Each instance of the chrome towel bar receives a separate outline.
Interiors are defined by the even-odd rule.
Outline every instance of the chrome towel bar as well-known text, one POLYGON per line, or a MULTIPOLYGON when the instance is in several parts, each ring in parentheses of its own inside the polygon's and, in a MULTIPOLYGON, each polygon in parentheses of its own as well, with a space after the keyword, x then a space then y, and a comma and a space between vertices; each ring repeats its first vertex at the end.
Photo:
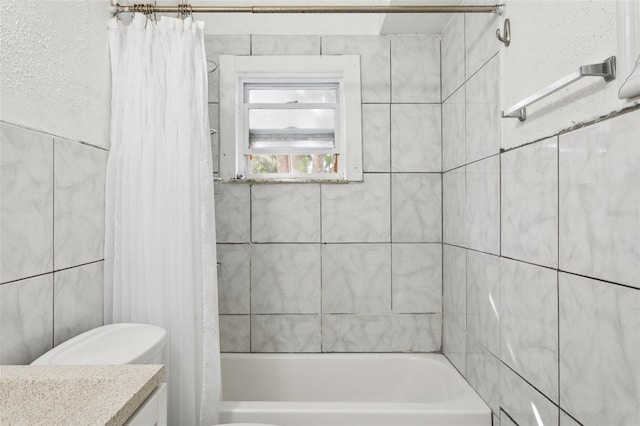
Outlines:
POLYGON ((581 66, 578 70, 528 97, 509 108, 502 111, 502 118, 517 118, 522 122, 526 120, 526 107, 575 82, 584 77, 594 76, 595 77, 603 77, 606 82, 614 80, 616 76, 616 56, 611 56, 602 63, 581 66))

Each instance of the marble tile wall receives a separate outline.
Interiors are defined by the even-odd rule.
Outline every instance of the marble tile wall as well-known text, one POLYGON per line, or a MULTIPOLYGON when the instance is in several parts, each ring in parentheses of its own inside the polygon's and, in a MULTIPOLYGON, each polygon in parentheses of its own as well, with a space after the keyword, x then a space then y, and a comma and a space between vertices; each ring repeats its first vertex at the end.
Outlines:
POLYGON ((451 20, 442 36, 443 226, 443 352, 494 411, 494 425, 527 425, 640 425, 640 223, 640 108, 635 110, 507 150, 500 149, 510 144, 500 142, 499 98, 500 58, 487 17, 464 15, 451 20))
POLYGON ((102 278, 104 222, 104 185, 107 151, 80 142, 66 140, 3 122, 0 128, 0 364, 27 364, 51 348, 80 333, 103 323, 102 278))
MULTIPOLYGON (((428 352, 441 350, 442 318, 442 179, 440 64, 440 36, 407 35, 391 36, 312 36, 308 37, 245 35, 205 37, 208 60, 216 61, 219 54, 258 55, 328 55, 359 54, 361 59, 364 182, 348 184, 221 184, 221 193, 216 194, 216 221, 218 242, 220 321, 223 352, 428 352)), ((215 72, 210 74, 210 115, 212 128, 218 126, 218 78, 215 72)))

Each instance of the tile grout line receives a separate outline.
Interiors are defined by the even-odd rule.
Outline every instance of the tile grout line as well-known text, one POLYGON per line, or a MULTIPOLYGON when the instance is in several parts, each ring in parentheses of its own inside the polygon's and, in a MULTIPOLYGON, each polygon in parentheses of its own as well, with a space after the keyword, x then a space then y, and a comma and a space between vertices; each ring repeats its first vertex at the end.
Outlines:
MULTIPOLYGON (((55 294, 56 283, 55 268, 55 201, 55 168, 56 148, 55 137, 52 137, 51 144, 52 142, 52 267, 53 265, 52 280, 52 322, 51 337, 52 347, 55 347, 55 303, 56 299, 55 294)), ((103 319, 104 321, 104 314, 103 319)))
POLYGON ((511 257, 498 255, 494 253, 487 252, 473 248, 445 242, 444 244, 450 246, 459 248, 474 252, 496 257, 502 258, 522 263, 534 266, 541 268, 548 269, 561 273, 580 277, 599 282, 634 290, 640 291, 640 288, 629 285, 591 276, 565 270, 550 266, 543 265, 520 259, 511 257))
POLYGON ((104 151, 109 152, 111 149, 104 147, 94 144, 87 142, 81 140, 71 139, 55 134, 36 129, 31 127, 25 126, 21 124, 11 122, 4 120, 0 120, 0 123, 13 127, 20 129, 25 130, 42 135, 50 136, 61 141, 77 143, 83 145, 104 151))
MULTIPOLYGON (((322 193, 323 186, 319 183, 319 205, 320 213, 319 217, 320 225, 320 353, 324 353, 324 306, 323 283, 323 262, 325 247, 323 240, 323 225, 322 218, 323 214, 322 193)), ((364 179, 364 173, 363 176, 364 179)))
POLYGON ((441 329, 440 350, 444 355, 444 324, 445 320, 444 309, 444 245, 442 244, 444 240, 444 208, 443 204, 444 194, 443 182, 444 178, 444 124, 445 120, 443 107, 444 103, 442 89, 443 83, 443 47, 442 36, 440 39, 440 47, 439 51, 440 55, 440 122, 440 151, 441 155, 440 162, 440 206, 441 222, 440 233, 441 273, 440 287, 441 305, 442 316, 441 319, 441 329))
POLYGON ((92 261, 63 268, 57 269, 50 271, 33 275, 27 276, 12 280, 1 283, 0 286, 17 283, 23 281, 44 276, 48 275, 52 275, 60 272, 97 263, 101 262, 105 260, 104 258, 92 261))
POLYGON ((253 254, 254 252, 252 240, 252 222, 253 212, 252 197, 253 185, 249 184, 249 254, 249 353, 253 352, 253 314, 252 300, 253 286, 253 270, 252 266, 253 262, 253 254))
MULTIPOLYGON (((393 104, 393 74, 392 69, 393 65, 392 54, 392 39, 388 39, 389 65, 389 147, 389 211, 390 215, 389 220, 389 239, 390 261, 390 307, 389 305, 390 314, 393 315, 393 289, 394 285, 393 274, 393 257, 394 251, 392 234, 393 236, 393 194, 392 190, 393 168, 393 133, 392 126, 393 104)), ((393 347, 393 341, 391 341, 391 350, 393 347)), ((391 324, 391 330, 393 330, 392 322, 391 324)))
POLYGON ((557 320, 558 318, 557 327, 557 386, 558 404, 559 410, 561 403, 561 374, 560 370, 561 362, 560 346, 561 348, 560 333, 560 252, 560 138, 558 134, 556 142, 556 180, 557 184, 556 188, 557 202, 557 227, 556 231, 557 241, 557 250, 556 263, 557 267, 556 278, 556 284, 557 320))
MULTIPOLYGON (((536 392, 543 397, 557 408, 560 409, 559 402, 559 395, 558 398, 558 403, 554 402, 550 397, 535 386, 526 378, 500 358, 495 356, 491 353, 499 362, 502 365, 507 368, 515 375, 521 380, 529 386, 536 392)), ((484 349, 488 351, 479 341, 478 342, 484 349)))

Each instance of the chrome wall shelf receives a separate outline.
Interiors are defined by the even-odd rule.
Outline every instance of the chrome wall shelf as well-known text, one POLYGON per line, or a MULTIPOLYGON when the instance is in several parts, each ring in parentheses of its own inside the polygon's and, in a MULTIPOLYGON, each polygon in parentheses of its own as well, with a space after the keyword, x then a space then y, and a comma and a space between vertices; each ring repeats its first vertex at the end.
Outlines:
POLYGON ((581 66, 577 71, 555 82, 512 106, 502 111, 502 118, 517 118, 522 122, 526 120, 526 107, 577 81, 585 77, 602 77, 607 82, 614 80, 616 76, 616 56, 611 56, 602 63, 581 66))

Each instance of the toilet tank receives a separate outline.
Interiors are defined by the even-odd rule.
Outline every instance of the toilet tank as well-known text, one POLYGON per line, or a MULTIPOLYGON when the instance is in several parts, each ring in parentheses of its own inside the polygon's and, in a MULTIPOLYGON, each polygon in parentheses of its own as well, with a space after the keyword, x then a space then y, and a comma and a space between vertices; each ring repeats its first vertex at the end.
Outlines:
POLYGON ((146 324, 124 323, 120 323, 102 326, 83 333, 57 346, 34 361, 31 365, 108 365, 131 364, 161 364, 163 347, 166 334, 166 330, 161 327, 146 324))

